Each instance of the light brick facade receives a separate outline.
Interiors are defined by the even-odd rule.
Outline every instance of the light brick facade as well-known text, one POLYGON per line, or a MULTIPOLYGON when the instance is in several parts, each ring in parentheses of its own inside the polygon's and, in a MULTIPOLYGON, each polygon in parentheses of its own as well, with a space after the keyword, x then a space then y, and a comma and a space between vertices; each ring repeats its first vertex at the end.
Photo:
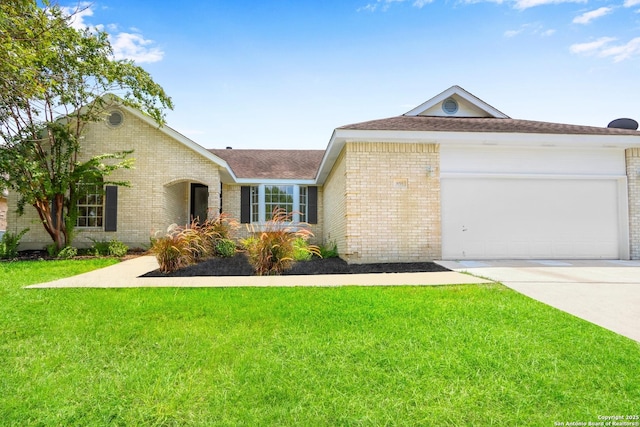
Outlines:
POLYGON ((326 204, 325 217, 326 227, 325 240, 334 240, 342 257, 351 263, 428 261, 439 258, 441 253, 439 164, 439 147, 435 144, 408 143, 404 144, 390 143, 348 142, 343 150, 325 184, 326 204))
POLYGON ((630 237, 630 255, 631 259, 640 259, 640 148, 632 148, 626 150, 626 160, 628 191, 629 221, 630 237))
MULTIPOLYGON (((189 183, 207 184, 209 191, 209 209, 216 214, 219 210, 220 176, 218 166, 211 161, 160 130, 130 113, 125 109, 120 109, 124 116, 124 122, 116 128, 101 122, 91 124, 82 142, 81 157, 86 158, 107 152, 133 150, 131 157, 135 159, 135 169, 118 171, 109 179, 130 181, 131 186, 118 188, 117 232, 105 232, 100 229, 77 229, 73 245, 79 247, 92 245, 91 239, 100 240, 118 239, 131 247, 141 247, 148 246, 152 234, 165 232, 171 223, 186 224, 189 220, 190 198, 189 183)), ((20 217, 15 214, 17 197, 9 197, 9 231, 16 232, 28 227, 30 231, 22 238, 21 249, 42 249, 52 242, 39 221, 35 208, 27 208, 24 215, 20 217)))

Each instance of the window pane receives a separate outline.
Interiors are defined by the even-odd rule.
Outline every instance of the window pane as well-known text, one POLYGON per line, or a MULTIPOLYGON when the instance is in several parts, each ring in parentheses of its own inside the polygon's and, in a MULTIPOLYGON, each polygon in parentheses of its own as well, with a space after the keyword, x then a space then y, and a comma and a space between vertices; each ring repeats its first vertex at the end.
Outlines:
POLYGON ((293 185, 287 186, 265 186, 265 207, 266 219, 268 220, 272 219, 274 209, 278 208, 283 209, 288 214, 293 213, 293 185))
POLYGON ((103 189, 102 185, 88 184, 80 184, 77 189, 78 193, 77 216, 76 226, 80 228, 89 228, 102 227, 103 221, 103 189))
POLYGON ((300 221, 305 222, 307 219, 307 187, 300 187, 299 192, 299 203, 300 221))

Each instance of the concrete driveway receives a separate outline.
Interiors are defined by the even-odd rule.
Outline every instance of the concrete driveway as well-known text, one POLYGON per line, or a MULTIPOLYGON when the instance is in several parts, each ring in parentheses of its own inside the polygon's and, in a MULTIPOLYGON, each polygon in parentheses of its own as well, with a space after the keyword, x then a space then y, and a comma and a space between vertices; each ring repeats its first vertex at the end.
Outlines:
POLYGON ((464 272, 498 281, 520 293, 615 332, 640 342, 640 261, 597 260, 593 261, 566 261, 522 260, 520 261, 441 261, 440 264, 455 271, 464 272))

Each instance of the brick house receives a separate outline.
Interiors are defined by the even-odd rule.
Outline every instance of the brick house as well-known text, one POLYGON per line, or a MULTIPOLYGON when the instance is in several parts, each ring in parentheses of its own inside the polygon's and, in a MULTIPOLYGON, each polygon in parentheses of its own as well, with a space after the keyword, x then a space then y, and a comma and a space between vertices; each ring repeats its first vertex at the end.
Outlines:
MULTIPOLYGON (((335 128, 326 150, 262 150, 206 149, 168 127, 158 128, 150 118, 133 109, 117 105, 109 109, 106 122, 92 124, 83 140, 86 155, 133 148, 137 166, 115 178, 131 181, 132 187, 108 188, 104 196, 85 200, 80 206, 75 245, 91 244, 90 238, 100 240, 119 239, 132 247, 146 245, 152 233, 162 232, 172 223, 187 224, 191 218, 224 212, 246 223, 261 224, 276 205, 300 213, 293 218, 310 224, 317 243, 335 243, 342 258, 353 263, 419 261, 435 259, 564 259, 577 258, 640 259, 640 132, 628 129, 591 127, 513 119, 456 85, 403 115, 335 128)), ((15 198, 9 198, 9 231, 31 228, 22 241, 22 248, 42 248, 51 242, 42 228, 34 226, 35 212, 15 218, 15 198)))

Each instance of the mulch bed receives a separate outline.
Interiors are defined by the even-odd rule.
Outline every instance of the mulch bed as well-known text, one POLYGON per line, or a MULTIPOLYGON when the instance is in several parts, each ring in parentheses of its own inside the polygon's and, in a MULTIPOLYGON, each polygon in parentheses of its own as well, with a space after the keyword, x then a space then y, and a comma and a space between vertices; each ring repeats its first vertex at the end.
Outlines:
MULTIPOLYGON (((294 264, 292 269, 285 272, 284 275, 346 274, 386 273, 451 271, 433 262, 391 263, 359 264, 348 264, 340 258, 331 258, 323 259, 315 258, 309 261, 298 262, 294 264)), ((164 274, 157 270, 147 273, 141 277, 185 277, 208 276, 249 276, 254 275, 253 269, 248 262, 246 255, 240 253, 230 258, 211 258, 172 273, 164 274)))

